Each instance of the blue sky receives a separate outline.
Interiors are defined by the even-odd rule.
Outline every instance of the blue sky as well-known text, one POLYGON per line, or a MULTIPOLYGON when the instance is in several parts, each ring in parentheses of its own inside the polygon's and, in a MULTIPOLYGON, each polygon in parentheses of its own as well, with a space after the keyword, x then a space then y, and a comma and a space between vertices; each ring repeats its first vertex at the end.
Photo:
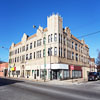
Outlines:
MULTIPOLYGON (((47 28, 47 16, 49 16, 53 13, 59 13, 63 18, 63 27, 69 26, 71 30, 71 33, 77 37, 94 32, 99 31, 100 31, 100 0, 0 0, 0 46, 4 46, 7 48, 9 48, 12 43, 12 42, 16 43, 20 41, 22 37, 24 32, 28 35, 31 35, 35 33, 36 31, 33 27, 34 24, 38 26, 40 25, 45 28, 46 26, 47 28)), ((96 58, 97 56, 97 49, 99 49, 100 51, 100 33, 87 37, 83 38, 85 41, 87 45, 88 43, 90 50, 90 56, 96 58)), ((6 61, 8 61, 8 51, 4 49, 0 48, 0 59, 6 61)), ((82 39, 81 37, 80 39, 82 39)))

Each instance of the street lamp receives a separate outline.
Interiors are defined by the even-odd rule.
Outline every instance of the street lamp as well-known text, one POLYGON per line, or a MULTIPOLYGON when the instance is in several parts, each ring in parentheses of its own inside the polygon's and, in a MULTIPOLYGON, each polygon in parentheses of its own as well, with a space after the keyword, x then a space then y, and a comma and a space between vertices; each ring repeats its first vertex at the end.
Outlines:
POLYGON ((38 28, 37 26, 33 25, 33 29, 34 28, 38 29, 40 32, 44 33, 44 38, 45 36, 44 43, 44 56, 45 54, 44 61, 44 83, 46 79, 45 77, 46 73, 46 34, 42 31, 39 29, 38 28))

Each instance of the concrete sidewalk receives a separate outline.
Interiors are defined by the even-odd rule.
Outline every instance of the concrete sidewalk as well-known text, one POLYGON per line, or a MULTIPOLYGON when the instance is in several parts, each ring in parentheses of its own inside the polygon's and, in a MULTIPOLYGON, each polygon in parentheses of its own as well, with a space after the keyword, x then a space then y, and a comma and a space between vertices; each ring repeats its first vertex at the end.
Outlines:
POLYGON ((35 80, 30 78, 26 78, 18 77, 20 78, 13 77, 9 77, 11 78, 7 77, 5 78, 18 80, 22 81, 33 82, 46 84, 55 85, 68 85, 79 84, 88 82, 88 80, 84 80, 83 78, 75 79, 61 80, 45 80, 45 83, 44 80, 35 80))

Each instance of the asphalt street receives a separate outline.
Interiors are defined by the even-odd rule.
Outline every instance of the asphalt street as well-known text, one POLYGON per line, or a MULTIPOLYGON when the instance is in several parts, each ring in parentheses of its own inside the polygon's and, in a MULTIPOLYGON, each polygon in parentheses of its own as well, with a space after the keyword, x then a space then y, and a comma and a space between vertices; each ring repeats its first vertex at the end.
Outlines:
POLYGON ((0 78, 0 100, 100 100, 100 81, 94 81, 85 83, 69 85, 70 84, 66 85, 56 85, 36 82, 32 82, 17 80, 4 78, 0 78))

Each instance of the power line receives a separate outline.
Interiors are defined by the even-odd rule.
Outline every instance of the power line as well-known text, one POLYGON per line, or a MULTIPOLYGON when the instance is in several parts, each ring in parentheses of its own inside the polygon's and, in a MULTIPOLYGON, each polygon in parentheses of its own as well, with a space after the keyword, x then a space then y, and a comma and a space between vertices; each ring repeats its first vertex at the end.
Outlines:
POLYGON ((81 38, 86 37, 92 35, 99 33, 100 33, 100 31, 96 31, 98 32, 89 33, 89 34, 77 37, 77 38, 81 38))

